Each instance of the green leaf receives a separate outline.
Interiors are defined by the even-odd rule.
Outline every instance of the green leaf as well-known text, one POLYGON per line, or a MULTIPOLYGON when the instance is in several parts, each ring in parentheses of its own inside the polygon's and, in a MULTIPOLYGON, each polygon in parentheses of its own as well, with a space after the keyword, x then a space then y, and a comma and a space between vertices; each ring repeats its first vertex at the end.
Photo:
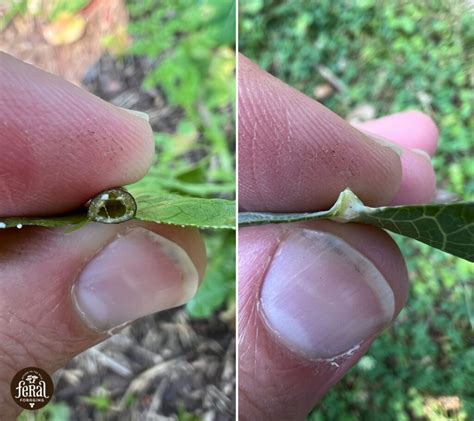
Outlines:
POLYGON ((474 261, 474 202, 462 202, 447 204, 415 205, 372 208, 364 205, 360 200, 350 189, 346 189, 340 195, 333 207, 326 211, 299 213, 272 213, 246 212, 239 214, 239 226, 245 226, 272 223, 285 223, 317 219, 329 219, 340 223, 353 222, 358 222, 376 226, 404 236, 412 238, 444 251, 472 262, 474 261))
MULTIPOLYGON (((130 218, 123 218, 118 214, 115 222, 122 222, 129 219, 184 226, 189 226, 201 228, 228 229, 235 229, 235 201, 220 199, 208 199, 182 196, 165 193, 157 193, 155 189, 143 190, 137 190, 131 187, 129 191, 134 193, 137 208, 136 215, 131 214, 130 218)), ((113 223, 114 218, 110 218, 106 221, 100 217, 88 216, 87 207, 83 208, 71 214, 51 217, 18 217, 0 218, 0 228, 21 228, 29 225, 47 227, 57 227, 70 226, 73 230, 82 226, 90 221, 113 223)), ((89 202, 93 203, 99 200, 106 204, 110 201, 103 199, 104 194, 112 190, 108 190, 99 194, 89 202)))
POLYGON ((221 231, 208 234, 206 232, 205 238, 207 253, 210 258, 204 279, 195 297, 186 306, 188 313, 192 318, 201 319, 210 317, 213 313, 227 303, 228 305, 235 300, 235 234, 229 231, 221 231))
POLYGON ((112 402, 109 397, 105 396, 84 396, 79 399, 88 405, 89 405, 93 407, 97 410, 99 411, 106 412, 111 408, 112 404, 112 402))
POLYGON ((49 14, 48 19, 49 21, 53 21, 57 18, 59 14, 64 13, 74 14, 78 12, 86 6, 91 0, 56 0, 56 1, 52 10, 49 14))
POLYGON ((141 193, 135 196, 138 208, 137 213, 135 218, 139 220, 186 226, 192 226, 200 228, 235 228, 235 202, 230 200, 220 199, 210 199, 190 197, 174 195, 161 195, 141 193))
POLYGON ((84 212, 60 216, 48 217, 18 217, 0 218, 0 229, 9 228, 21 228, 24 226, 36 226, 52 228, 68 226, 73 226, 82 225, 88 222, 87 215, 86 217, 87 212, 85 210, 84 212))

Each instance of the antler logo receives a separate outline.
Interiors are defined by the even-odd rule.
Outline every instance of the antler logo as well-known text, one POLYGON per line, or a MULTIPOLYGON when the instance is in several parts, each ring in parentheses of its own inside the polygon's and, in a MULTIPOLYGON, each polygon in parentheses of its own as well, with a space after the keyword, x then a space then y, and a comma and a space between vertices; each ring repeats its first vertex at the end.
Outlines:
POLYGON ((11 393, 12 397, 17 404, 24 409, 35 410, 44 407, 51 399, 54 389, 53 383, 50 376, 42 369, 35 367, 27 367, 16 374, 12 380, 11 385, 11 393))

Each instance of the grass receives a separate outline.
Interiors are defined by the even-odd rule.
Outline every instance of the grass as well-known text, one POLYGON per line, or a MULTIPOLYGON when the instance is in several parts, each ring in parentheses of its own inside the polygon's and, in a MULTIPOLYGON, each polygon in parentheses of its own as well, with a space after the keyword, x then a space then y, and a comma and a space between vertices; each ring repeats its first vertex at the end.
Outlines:
MULTIPOLYGON (((440 146, 434 162, 439 187, 455 193, 462 199, 472 199, 474 195, 474 123, 472 117, 474 101, 472 54, 474 43, 473 11, 468 12, 462 2, 448 1, 386 2, 367 0, 351 2, 320 0, 316 8, 309 2, 257 0, 241 2, 239 50, 276 76, 313 97, 316 87, 328 83, 317 69, 322 64, 338 81, 341 87, 320 102, 346 118, 358 107, 368 106, 376 117, 409 109, 418 109, 430 115, 440 128, 440 146)), ((376 340, 368 353, 335 388, 330 391, 308 419, 313 420, 339 419, 348 420, 398 420, 421 419, 435 420, 454 419, 462 420, 474 418, 474 351, 472 340, 474 325, 473 283, 474 265, 410 240, 396 237, 407 262, 411 284, 410 299, 393 327, 376 340)))

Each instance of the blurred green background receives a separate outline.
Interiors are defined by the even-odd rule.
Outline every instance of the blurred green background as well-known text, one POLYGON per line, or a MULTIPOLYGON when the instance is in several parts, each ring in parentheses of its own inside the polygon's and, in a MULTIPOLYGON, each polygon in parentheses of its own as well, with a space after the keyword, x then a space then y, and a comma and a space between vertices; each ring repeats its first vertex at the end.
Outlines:
MULTIPOLYGON (((265 0, 241 0, 240 4, 239 31, 239 50, 274 75, 319 101, 343 117, 360 121, 410 109, 418 109, 430 115, 440 129, 439 152, 433 161, 437 174, 438 187, 457 194, 460 199, 474 199, 474 66, 474 8, 463 1, 431 1, 321 0, 316 2, 265 0)), ((437 420, 452 419, 461 420, 474 419, 474 265, 414 241, 395 237, 407 261, 411 283, 410 297, 406 306, 393 326, 375 341, 369 352, 333 390, 329 392, 316 410, 308 418, 312 420, 403 420, 420 419, 437 420)))

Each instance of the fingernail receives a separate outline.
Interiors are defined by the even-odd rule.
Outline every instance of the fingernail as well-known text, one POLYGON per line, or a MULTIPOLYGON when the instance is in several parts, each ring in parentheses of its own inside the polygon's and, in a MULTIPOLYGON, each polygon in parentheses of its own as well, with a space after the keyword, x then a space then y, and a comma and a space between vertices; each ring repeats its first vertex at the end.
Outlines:
POLYGON ((290 234, 281 244, 272 261, 265 277, 261 293, 261 306, 264 318, 269 328, 283 345, 309 359, 332 359, 354 349, 365 340, 371 337, 389 324, 394 314, 394 295, 392 289, 377 268, 364 256, 343 240, 329 233, 303 229, 298 229, 290 234))
POLYGON ((139 111, 128 109, 122 107, 118 107, 118 106, 116 107, 127 112, 148 122, 149 122, 149 116, 147 113, 139 111))
POLYGON ((388 148, 395 152, 396 153, 400 156, 402 155, 403 151, 401 147, 390 141, 389 140, 379 136, 363 130, 359 129, 358 130, 360 131, 368 138, 372 141, 378 144, 388 148))
POLYGON ((410 150, 419 156, 423 156, 422 157, 430 162, 431 165, 431 158, 429 154, 426 151, 419 149, 414 148, 410 150))
POLYGON ((189 256, 181 247, 169 240, 151 231, 141 228, 134 228, 124 235, 118 237, 95 256, 87 265, 79 276, 73 288, 72 294, 78 310, 85 323, 95 330, 106 331, 143 316, 184 304, 194 296, 198 286, 198 273, 189 256))

